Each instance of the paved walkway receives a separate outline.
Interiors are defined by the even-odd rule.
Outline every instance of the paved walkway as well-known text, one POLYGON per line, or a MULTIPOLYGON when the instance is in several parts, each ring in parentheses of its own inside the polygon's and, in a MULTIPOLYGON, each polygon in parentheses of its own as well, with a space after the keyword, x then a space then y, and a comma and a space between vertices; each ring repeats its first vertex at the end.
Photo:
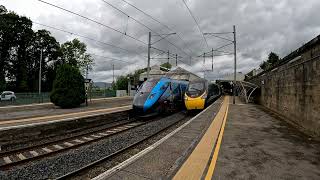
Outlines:
POLYGON ((320 144, 309 140, 309 138, 303 135, 286 123, 262 109, 260 105, 246 104, 242 104, 238 101, 236 105, 230 104, 225 129, 219 154, 214 172, 213 179, 291 179, 320 179, 320 144))

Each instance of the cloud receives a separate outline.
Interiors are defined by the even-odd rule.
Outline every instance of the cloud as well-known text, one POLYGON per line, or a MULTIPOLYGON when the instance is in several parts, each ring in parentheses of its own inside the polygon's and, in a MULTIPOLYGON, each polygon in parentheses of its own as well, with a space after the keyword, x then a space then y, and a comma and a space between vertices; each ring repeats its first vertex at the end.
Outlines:
MULTIPOLYGON (((283 57, 303 44, 318 35, 320 28, 320 23, 317 18, 320 7, 320 1, 314 0, 303 1, 299 0, 270 0, 266 1, 260 0, 228 0, 203 0, 199 1, 193 0, 188 0, 187 4, 197 19, 203 32, 221 32, 232 31, 232 25, 236 25, 237 33, 238 71, 247 72, 258 65, 267 58, 268 52, 273 51, 283 57)), ((136 69, 145 67, 147 62, 147 48, 145 44, 133 40, 128 37, 104 27, 34 0, 26 1, 8 0, 2 2, 7 8, 40 23, 49 25, 96 39, 102 42, 113 44, 128 50, 123 50, 78 37, 87 44, 89 52, 101 56, 93 56, 95 60, 95 66, 89 76, 95 81, 112 82, 112 64, 115 64, 115 76, 121 75, 132 72, 136 69), (112 60, 105 57, 120 59, 127 62, 112 60)), ((227 43, 226 41, 212 37, 206 36, 209 46, 207 47, 195 23, 181 0, 164 0, 158 1, 142 0, 130 1, 130 2, 170 27, 179 34, 183 41, 177 35, 173 35, 155 44, 154 47, 182 56, 183 65, 179 60, 178 65, 202 76, 204 70, 211 71, 211 57, 203 65, 203 58, 196 56, 227 43), (191 66, 187 65, 191 61, 189 56, 193 56, 191 66), (168 41, 174 44, 179 48, 172 46, 168 41)), ((47 1, 96 20, 113 28, 118 29, 146 43, 149 30, 138 23, 99 0, 72 0, 68 1, 58 0, 47 1)), ((158 33, 168 33, 172 32, 120 0, 106 0, 132 17, 144 23, 154 31, 158 33)), ((216 77, 233 72, 233 56, 214 57, 214 68, 212 74, 216 77)), ((56 31, 48 28, 61 44, 76 37, 76 36, 56 31)), ((157 61, 152 59, 151 64, 158 64, 167 60, 157 61)), ((233 52, 233 46, 230 46, 222 50, 233 52)), ((34 24, 34 30, 45 28, 34 24)), ((153 50, 151 54, 155 55, 160 52, 153 50)), ((152 36, 153 42, 157 40, 157 36, 152 36)), ((225 36, 232 39, 232 34, 225 36)))

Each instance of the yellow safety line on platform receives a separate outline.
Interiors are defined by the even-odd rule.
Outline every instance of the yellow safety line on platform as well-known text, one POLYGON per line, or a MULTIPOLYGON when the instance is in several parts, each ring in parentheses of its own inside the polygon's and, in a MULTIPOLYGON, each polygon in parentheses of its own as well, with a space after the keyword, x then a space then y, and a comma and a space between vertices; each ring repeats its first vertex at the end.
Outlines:
POLYGON ((22 119, 14 120, 0 121, 0 125, 6 124, 10 124, 22 122, 26 122, 39 120, 43 120, 55 118, 66 117, 77 115, 84 115, 93 113, 102 112, 109 112, 113 110, 129 108, 132 106, 130 105, 126 106, 123 106, 111 108, 97 109, 98 110, 87 111, 71 113, 56 115, 49 116, 33 117, 35 118, 22 119))
POLYGON ((227 109, 225 113, 224 119, 220 132, 218 139, 217 145, 216 145, 212 160, 210 164, 209 168, 207 172, 207 174, 205 178, 205 180, 211 180, 212 178, 218 156, 222 140, 223 135, 226 122, 228 113, 228 110, 229 106, 227 106, 227 109))
POLYGON ((229 96, 225 97, 222 105, 220 109, 212 122, 200 141, 191 154, 181 167, 174 177, 173 179, 179 180, 192 179, 201 179, 204 173, 213 151, 213 148, 217 141, 222 124, 225 116, 225 112, 227 111, 229 100, 229 96))

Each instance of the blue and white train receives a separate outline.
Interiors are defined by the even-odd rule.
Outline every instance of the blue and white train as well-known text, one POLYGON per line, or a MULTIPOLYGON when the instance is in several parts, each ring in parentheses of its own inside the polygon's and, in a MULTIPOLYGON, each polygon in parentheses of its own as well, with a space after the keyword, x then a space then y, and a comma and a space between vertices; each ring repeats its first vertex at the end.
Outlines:
POLYGON ((174 80, 167 77, 163 77, 161 78, 149 79, 142 84, 138 90, 134 98, 133 103, 133 109, 136 114, 141 116, 143 115, 167 112, 171 112, 184 107, 184 102, 183 104, 184 96, 185 92, 188 85, 188 81, 180 80, 174 80))

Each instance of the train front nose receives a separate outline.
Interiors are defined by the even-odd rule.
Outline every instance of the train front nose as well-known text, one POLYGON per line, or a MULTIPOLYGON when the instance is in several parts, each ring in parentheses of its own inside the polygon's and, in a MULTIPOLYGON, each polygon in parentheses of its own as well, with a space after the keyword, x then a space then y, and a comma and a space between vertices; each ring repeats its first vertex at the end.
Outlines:
POLYGON ((137 113, 143 113, 144 111, 144 105, 148 97, 149 93, 142 93, 140 92, 136 94, 133 101, 133 110, 137 113))

